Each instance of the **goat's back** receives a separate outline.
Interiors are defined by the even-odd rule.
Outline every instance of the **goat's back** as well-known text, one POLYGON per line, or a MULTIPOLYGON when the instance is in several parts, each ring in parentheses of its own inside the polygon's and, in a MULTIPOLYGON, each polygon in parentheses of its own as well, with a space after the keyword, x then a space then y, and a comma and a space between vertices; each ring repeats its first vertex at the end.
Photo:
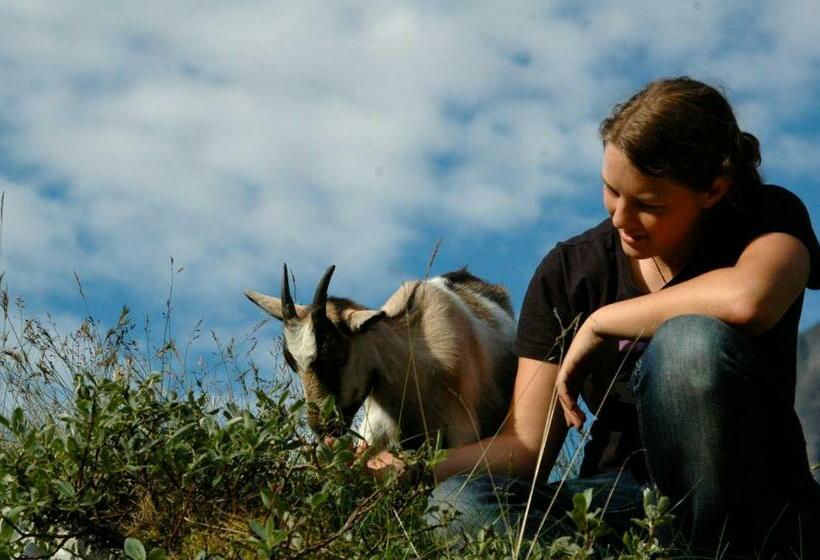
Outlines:
POLYGON ((448 273, 441 275, 472 309, 479 317, 482 312, 481 308, 486 306, 475 301, 475 295, 483 297, 499 306, 509 317, 514 319, 514 313, 512 308, 508 291, 502 285, 491 284, 473 275, 465 268, 448 273))
POLYGON ((435 364, 421 380, 422 385, 428 385, 426 395, 435 395, 424 406, 435 406, 444 411, 465 408, 473 418, 474 428, 462 431, 457 441, 447 441, 448 445, 458 445, 495 433, 507 410, 517 363, 513 350, 515 321, 508 293, 502 286, 489 284, 463 269, 424 281, 406 282, 382 308, 390 316, 401 315, 413 339, 418 362, 435 364))

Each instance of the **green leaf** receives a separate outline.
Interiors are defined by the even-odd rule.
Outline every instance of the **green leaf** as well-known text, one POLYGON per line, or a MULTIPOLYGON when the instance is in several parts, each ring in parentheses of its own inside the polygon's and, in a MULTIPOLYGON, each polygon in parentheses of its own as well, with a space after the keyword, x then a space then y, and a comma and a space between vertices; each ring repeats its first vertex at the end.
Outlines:
POLYGON ((19 434, 23 430, 24 426, 24 413, 21 407, 17 407, 13 412, 11 422, 11 429, 14 433, 19 434))
POLYGON ((591 503, 592 495, 592 489, 588 489, 581 493, 576 493, 573 497, 573 510, 568 514, 580 530, 586 532, 589 526, 589 507, 591 503))
POLYGON ((263 489, 260 493, 263 504, 266 509, 270 510, 273 502, 273 495, 271 491, 267 489, 263 489))
POLYGON ((67 434, 64 436, 65 440, 65 445, 67 452, 71 455, 78 455, 79 450, 79 446, 75 437, 67 434))
POLYGON ((147 560, 166 560, 166 554, 164 550, 160 548, 153 548, 147 556, 147 560))
POLYGON ((181 428, 174 432, 169 439, 169 442, 171 442, 182 437, 182 436, 187 435, 187 433, 194 429, 195 425, 196 424, 190 423, 181 428))
POLYGON ((264 542, 266 542, 268 538, 268 534, 264 526, 257 521, 253 519, 249 520, 249 524, 254 533, 264 542))
POLYGON ((15 532, 14 528, 11 523, 8 523, 5 518, 0 518, 0 543, 7 542, 14 536, 15 532))
POLYGON ((256 421, 251 414, 247 410, 243 414, 244 428, 249 431, 254 431, 256 428, 256 421))
POLYGON ((278 529, 272 531, 269 538, 268 545, 272 548, 277 546, 285 539, 287 535, 287 531, 282 529, 278 529))
POLYGON ((315 509, 326 502, 330 494, 326 491, 321 491, 312 495, 309 499, 309 503, 311 507, 315 509))
POLYGON ((65 441, 60 438, 56 438, 51 441, 51 445, 52 451, 58 454, 62 454, 66 452, 65 441))
POLYGON ((663 496, 659 499, 657 508, 659 515, 662 515, 669 511, 670 503, 671 503, 669 497, 663 496))
POLYGON ((27 507, 21 505, 20 506, 16 506, 8 510, 4 511, 4 517, 13 521, 17 521, 18 516, 22 513, 26 511, 27 507))
POLYGON ((334 459, 334 463, 345 465, 352 463, 356 457, 354 453, 348 449, 343 449, 336 452, 334 459))
POLYGON ((271 513, 279 517, 280 517, 289 511, 289 505, 287 501, 277 494, 270 494, 269 497, 270 503, 267 507, 270 509, 271 513))
POLYGON ((126 538, 124 545, 124 551, 129 559, 134 560, 147 560, 146 552, 144 546, 138 539, 132 538, 126 538))
POLYGON ((72 498, 76 496, 75 490, 72 484, 64 480, 58 480, 53 482, 54 483, 58 491, 63 497, 68 498, 72 498))

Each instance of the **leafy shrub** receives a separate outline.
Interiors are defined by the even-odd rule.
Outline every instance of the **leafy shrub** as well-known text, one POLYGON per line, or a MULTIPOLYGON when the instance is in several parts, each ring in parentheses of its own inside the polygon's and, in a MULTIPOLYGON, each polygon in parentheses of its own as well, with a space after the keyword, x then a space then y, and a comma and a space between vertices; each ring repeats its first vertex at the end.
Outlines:
MULTIPOLYGON (((212 409, 206 395, 164 396, 158 391, 160 376, 155 374, 134 384, 95 377, 88 373, 75 376, 75 409, 57 418, 49 416, 39 426, 28 421, 20 407, 9 418, 0 417, 5 437, 0 459, 0 502, 10 508, 4 514, 4 523, 22 535, 36 535, 43 542, 78 537, 100 548, 121 548, 127 536, 137 536, 143 541, 184 557, 192 557, 194 551, 205 550, 227 557, 246 557, 251 551, 267 557, 274 551, 307 554, 332 546, 340 550, 360 548, 361 532, 374 529, 361 521, 373 522, 373 510, 390 502, 389 518, 377 520, 380 528, 394 526, 398 533, 423 529, 418 523, 400 520, 407 511, 424 512, 424 487, 408 493, 395 483, 379 484, 353 466, 359 461, 351 451, 352 435, 343 436, 330 445, 311 441, 300 435, 299 424, 304 403, 283 390, 274 399, 258 390, 256 413, 232 403, 212 409)), ((386 543, 370 542, 374 549, 386 543)))
MULTIPOLYGON (((222 365, 233 364, 233 379, 225 380, 225 387, 241 386, 240 400, 229 389, 218 394, 205 389, 204 377, 171 366, 184 360, 168 338, 143 360, 131 333, 134 327, 125 308, 116 325, 103 335, 95 321, 87 319, 77 332, 63 338, 37 321, 20 319, 18 330, 9 318, 9 302, 3 291, 4 328, 0 336, 0 388, 5 392, 0 411, 0 560, 20 556, 24 547, 35 542, 43 558, 70 544, 74 550, 109 550, 114 557, 155 560, 166 558, 371 558, 416 557, 505 558, 514 555, 514 543, 485 529, 464 542, 450 543, 436 539, 425 518, 429 485, 410 486, 394 477, 379 482, 362 469, 363 458, 351 452, 355 435, 348 433, 329 443, 315 441, 303 422, 305 403, 286 382, 263 382, 254 364, 243 364, 235 342, 219 346, 222 365), (152 360, 162 371, 151 371, 152 360)), ((589 512, 589 495, 581 494, 570 514, 578 530, 551 543, 524 543, 535 557, 568 558, 617 557, 613 552, 598 545, 598 539, 606 530, 597 511, 589 512)), ((666 552, 657 540, 656 527, 668 522, 668 503, 647 494, 645 519, 624 537, 620 558, 657 558, 666 552)), ((409 464, 427 468, 443 456, 433 448, 400 455, 409 464)), ((320 412, 327 423, 337 421, 331 403, 320 412)))

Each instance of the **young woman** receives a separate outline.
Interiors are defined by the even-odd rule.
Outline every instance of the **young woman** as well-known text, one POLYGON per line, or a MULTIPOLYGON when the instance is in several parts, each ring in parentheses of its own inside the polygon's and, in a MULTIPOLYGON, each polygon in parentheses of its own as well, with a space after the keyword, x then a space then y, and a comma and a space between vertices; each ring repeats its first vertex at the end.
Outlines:
POLYGON ((602 175, 604 205, 610 217, 596 227, 558 245, 542 260, 531 281, 520 314, 517 349, 520 359, 508 421, 498 436, 452 451, 434 473, 439 484, 433 499, 462 512, 451 530, 473 530, 485 523, 516 525, 524 512, 533 476, 547 478, 570 427, 581 428, 586 417, 578 405, 579 393, 597 417, 588 436, 579 478, 560 485, 537 483, 528 521, 531 533, 553 500, 551 518, 562 519, 574 493, 590 487, 597 490, 595 506, 606 506, 606 519, 621 532, 642 512, 641 487, 652 483, 674 500, 678 535, 693 549, 712 550, 725 546, 736 554, 767 554, 792 548, 813 559, 820 522, 820 489, 810 474, 802 431, 794 410, 796 342, 804 288, 820 289, 820 249, 804 205, 785 188, 762 184, 757 169, 761 159, 756 138, 740 130, 728 101, 712 87, 685 77, 653 82, 615 109, 599 128, 604 147, 602 175))

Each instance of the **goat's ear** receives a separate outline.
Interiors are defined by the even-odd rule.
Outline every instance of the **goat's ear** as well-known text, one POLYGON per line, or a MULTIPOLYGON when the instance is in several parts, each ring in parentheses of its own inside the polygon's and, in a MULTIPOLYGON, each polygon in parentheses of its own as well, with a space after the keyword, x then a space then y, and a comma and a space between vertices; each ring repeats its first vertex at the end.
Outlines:
MULTIPOLYGON (((283 315, 282 303, 281 299, 256 292, 248 289, 245 293, 246 297, 255 304, 273 316, 282 321, 283 315)), ((297 304, 296 309, 297 315, 301 316, 305 307, 297 304)))
POLYGON ((381 310, 357 310, 344 314, 343 319, 352 332, 356 333, 363 332, 371 327, 380 320, 386 317, 386 313, 381 310))

